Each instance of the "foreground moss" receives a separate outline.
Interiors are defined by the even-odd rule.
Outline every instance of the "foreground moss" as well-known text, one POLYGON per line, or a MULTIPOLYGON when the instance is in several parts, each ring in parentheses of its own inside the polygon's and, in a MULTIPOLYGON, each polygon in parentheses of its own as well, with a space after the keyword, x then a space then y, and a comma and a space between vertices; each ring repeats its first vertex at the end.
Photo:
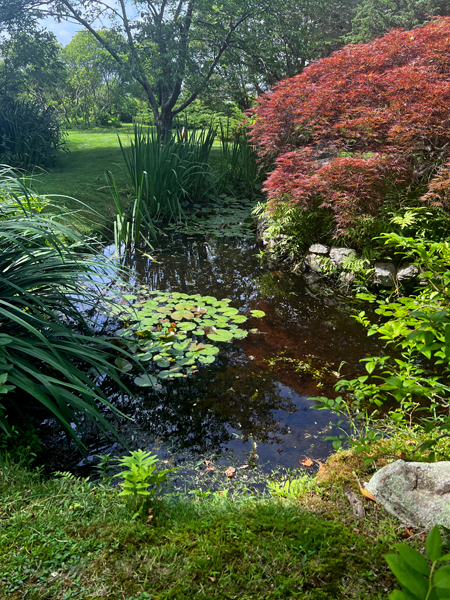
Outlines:
POLYGON ((216 493, 204 500, 179 495, 177 499, 156 500, 145 506, 145 515, 133 519, 133 510, 110 485, 93 485, 88 481, 72 478, 44 480, 39 473, 11 465, 0 477, 0 598, 57 599, 80 598, 94 600, 106 597, 119 600, 139 599, 166 600, 170 599, 215 598, 266 599, 385 598, 394 581, 382 556, 401 536, 403 529, 376 504, 366 503, 366 519, 356 521, 342 490, 342 482, 351 483, 350 471, 342 465, 359 470, 359 457, 341 452, 323 467, 316 490, 302 495, 300 501, 259 497, 242 492, 216 493), (340 482, 336 474, 342 472, 344 479, 340 482))

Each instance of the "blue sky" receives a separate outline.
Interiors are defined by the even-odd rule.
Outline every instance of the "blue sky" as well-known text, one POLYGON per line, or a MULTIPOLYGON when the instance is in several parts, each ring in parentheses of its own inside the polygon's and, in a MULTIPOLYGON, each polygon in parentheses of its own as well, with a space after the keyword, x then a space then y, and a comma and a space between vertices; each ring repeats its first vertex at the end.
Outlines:
POLYGON ((47 18, 41 22, 44 27, 49 30, 55 34, 59 42, 63 45, 67 45, 70 41, 72 37, 75 33, 84 28, 80 25, 71 23, 64 21, 58 24, 53 18, 47 18))

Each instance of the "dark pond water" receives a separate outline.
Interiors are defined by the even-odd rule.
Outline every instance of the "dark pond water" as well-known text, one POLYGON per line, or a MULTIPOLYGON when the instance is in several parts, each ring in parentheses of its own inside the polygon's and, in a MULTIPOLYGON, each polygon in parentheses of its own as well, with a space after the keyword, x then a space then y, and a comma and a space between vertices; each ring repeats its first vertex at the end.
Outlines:
MULTIPOLYGON (((260 463, 272 468, 278 465, 295 469, 306 456, 322 460, 332 451, 331 443, 323 440, 337 420, 330 412, 311 409, 314 404, 308 397, 332 394, 337 372, 342 361, 346 362, 341 372, 348 377, 359 370, 358 360, 380 350, 375 338, 367 338, 364 329, 351 318, 354 309, 331 295, 322 295, 312 288, 303 276, 269 269, 260 259, 258 246, 252 241, 224 239, 206 241, 201 237, 164 238, 163 247, 152 252, 152 258, 140 255, 128 265, 135 270, 134 278, 156 290, 206 295, 231 299, 231 304, 245 315, 252 309, 262 309, 266 315, 263 319, 250 318, 243 326, 250 331, 245 339, 221 345, 223 349, 215 363, 201 368, 199 373, 187 380, 164 384, 165 392, 154 393, 145 388, 134 388, 135 400, 120 398, 111 389, 111 398, 133 421, 122 420, 117 426, 129 448, 152 449, 156 445, 178 455, 195 452, 203 454, 229 450, 243 461, 256 442, 260 463)), ((109 452, 120 454, 125 449, 119 444, 109 442, 87 431, 90 456, 81 463, 87 465, 95 454, 109 452)), ((79 460, 75 453, 65 452, 63 459, 59 448, 58 468, 79 460)), ((52 444, 47 436, 47 450, 57 450, 58 435, 52 444)))

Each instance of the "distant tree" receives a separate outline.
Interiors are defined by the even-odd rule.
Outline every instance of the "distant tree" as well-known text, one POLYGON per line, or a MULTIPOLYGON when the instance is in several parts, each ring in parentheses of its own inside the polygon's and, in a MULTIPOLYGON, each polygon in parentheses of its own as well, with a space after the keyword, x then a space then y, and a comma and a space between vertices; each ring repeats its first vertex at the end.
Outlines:
POLYGON ((449 176, 443 167, 450 157, 450 18, 444 18, 412 31, 396 30, 367 44, 346 47, 327 58, 315 62, 299 75, 281 82, 271 91, 260 97, 251 113, 253 123, 251 136, 261 158, 273 170, 264 185, 274 207, 280 202, 288 202, 306 209, 317 203, 334 214, 338 235, 346 231, 356 218, 366 215, 377 215, 390 188, 407 184, 432 181, 432 188, 436 189, 437 180, 448 181, 449 176))
POLYGON ((49 89, 58 85, 64 77, 64 67, 61 61, 61 49, 54 34, 31 24, 27 29, 17 28, 0 38, 0 92, 2 96, 16 97, 20 95, 27 95, 33 98, 38 98, 42 101, 49 89))
POLYGON ((283 78, 297 75, 314 60, 327 56, 343 45, 342 36, 350 32, 352 20, 357 12, 361 0, 273 0, 265 5, 264 11, 260 11, 248 18, 243 26, 243 31, 238 40, 228 48, 218 66, 216 75, 212 78, 205 95, 223 97, 224 92, 244 110, 249 109, 255 98, 283 78))
MULTIPOLYGON (((62 49, 62 58, 66 67, 68 76, 68 85, 67 92, 74 115, 81 114, 86 125, 91 123, 102 124, 104 120, 111 116, 119 117, 130 94, 127 75, 106 49, 90 32, 82 30, 76 33, 69 44, 62 49)), ((100 34, 119 50, 121 44, 125 47, 125 41, 116 31, 100 30, 100 34)), ((123 52, 121 58, 125 58, 123 52)))
POLYGON ((237 41, 243 25, 250 16, 263 8, 261 0, 225 0, 217 5, 209 0, 155 0, 127 2, 123 0, 108 4, 99 0, 43 0, 41 6, 46 13, 58 19, 66 19, 81 25, 92 34, 111 56, 121 69, 125 69, 134 80, 138 82, 144 92, 162 136, 166 136, 172 125, 173 118, 193 102, 203 91, 216 70, 226 50, 237 41), (104 33, 97 31, 95 25, 100 18, 104 22, 109 20, 113 29, 126 41, 125 50, 110 41, 104 33), (188 78, 190 83, 187 88, 184 84, 188 78))
POLYGON ((448 0, 363 0, 357 13, 352 22, 351 32, 345 38, 348 43, 364 43, 383 35, 389 30, 402 27, 409 30, 422 25, 431 20, 433 16, 450 16, 450 4, 448 0))

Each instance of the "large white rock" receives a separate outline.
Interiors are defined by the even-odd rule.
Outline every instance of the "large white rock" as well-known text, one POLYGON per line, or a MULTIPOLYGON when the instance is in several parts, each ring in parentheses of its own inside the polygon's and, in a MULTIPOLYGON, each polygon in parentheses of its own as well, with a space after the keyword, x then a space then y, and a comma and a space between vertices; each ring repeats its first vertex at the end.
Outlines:
POLYGON ((396 279, 396 270, 395 266, 391 263, 385 263, 377 262, 374 266, 374 284, 379 287, 388 288, 392 287, 395 283, 396 279))
POLYGON ((334 267, 343 268, 344 261, 347 257, 351 255, 356 256, 355 250, 349 248, 339 247, 333 247, 330 251, 330 258, 332 262, 334 267))
POLYGON ((387 511, 396 517, 403 523, 410 526, 431 528, 437 524, 450 528, 450 462, 422 463, 397 460, 378 471, 371 479, 366 488, 387 511))
POLYGON ((328 246, 317 243, 310 246, 309 251, 310 253, 322 255, 327 255, 329 252, 329 248, 328 246))
POLYGON ((317 273, 326 273, 329 269, 329 262, 330 264, 329 258, 323 255, 309 254, 304 259, 305 264, 313 271, 317 273))

